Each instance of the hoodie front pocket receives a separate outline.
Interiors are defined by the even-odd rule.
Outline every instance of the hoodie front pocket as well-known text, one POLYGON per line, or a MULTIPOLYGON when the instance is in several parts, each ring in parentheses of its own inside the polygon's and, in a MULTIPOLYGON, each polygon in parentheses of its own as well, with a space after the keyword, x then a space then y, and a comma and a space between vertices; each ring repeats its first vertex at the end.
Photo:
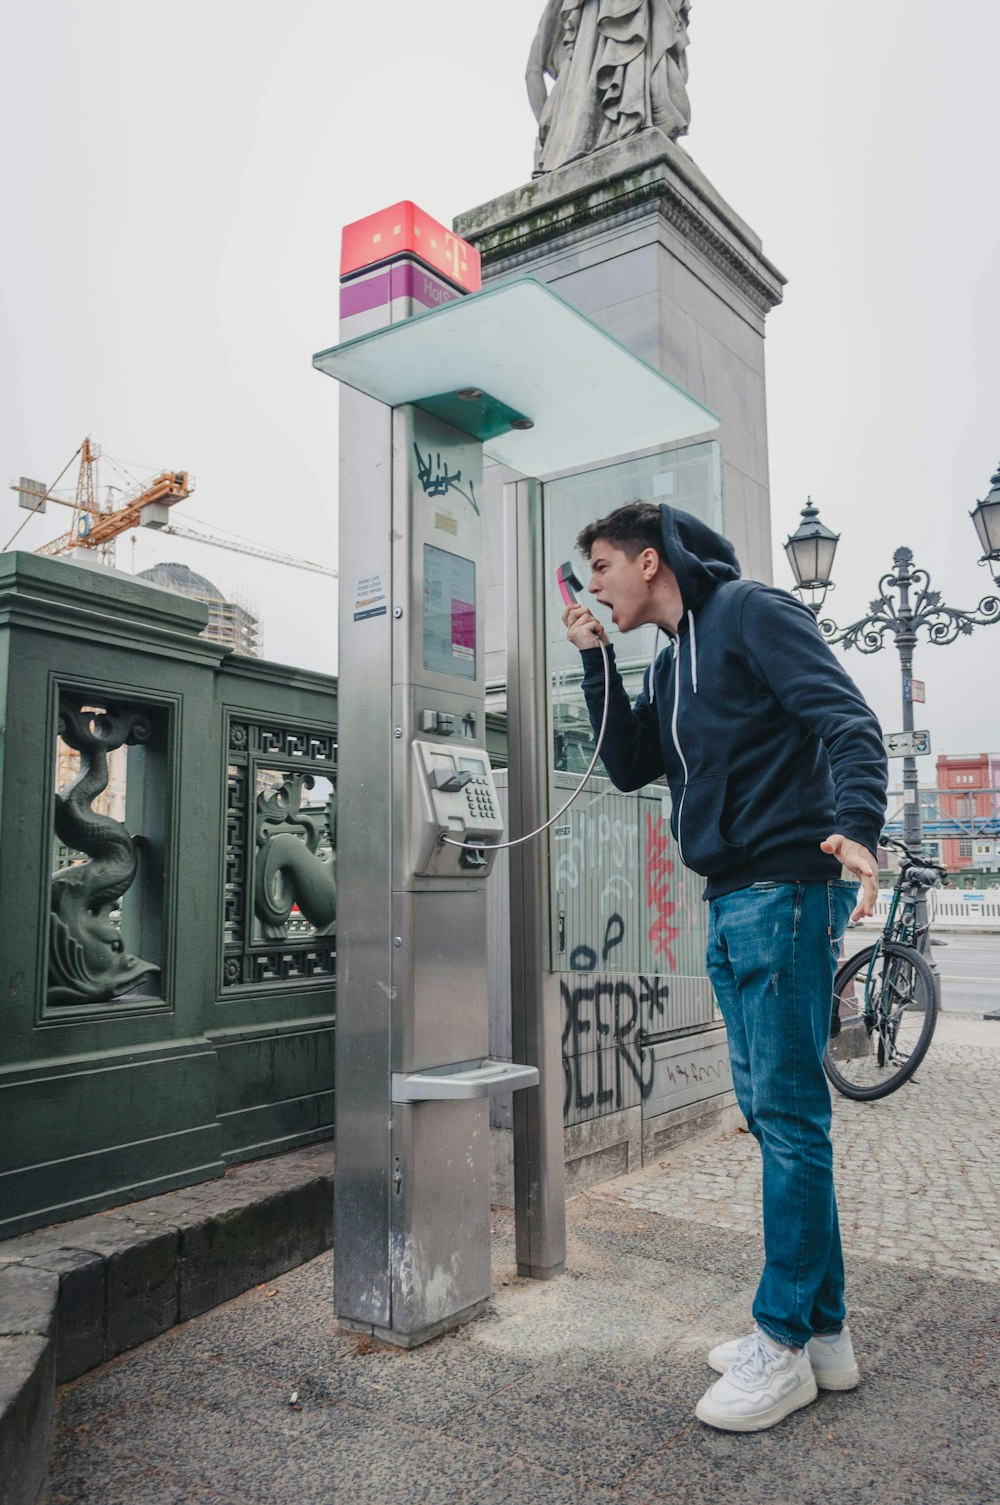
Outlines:
POLYGON ((738 867, 746 861, 746 847, 728 842, 723 833, 727 785, 726 776, 700 776, 687 783, 679 807, 677 822, 679 847, 686 865, 705 877, 717 876, 738 867))

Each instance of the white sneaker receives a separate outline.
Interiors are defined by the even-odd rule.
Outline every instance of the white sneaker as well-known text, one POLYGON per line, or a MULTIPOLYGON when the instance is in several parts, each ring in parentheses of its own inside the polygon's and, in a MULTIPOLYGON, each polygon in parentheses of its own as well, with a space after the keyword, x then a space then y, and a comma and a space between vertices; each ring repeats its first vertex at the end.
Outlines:
POLYGON ((806 1349, 794 1354, 790 1349, 776 1347, 756 1329, 742 1343, 738 1354, 723 1376, 713 1384, 697 1405, 695 1414, 703 1423, 724 1431, 753 1432, 769 1428, 791 1412, 810 1403, 817 1397, 817 1388, 806 1349))
MULTIPOLYGON (((818 1390, 847 1391, 859 1385, 860 1376, 854 1353, 849 1327, 846 1323, 839 1334, 812 1338, 806 1347, 818 1390)), ((709 1365, 719 1373, 724 1373, 739 1355, 751 1336, 728 1341, 713 1348, 706 1357, 709 1365)))

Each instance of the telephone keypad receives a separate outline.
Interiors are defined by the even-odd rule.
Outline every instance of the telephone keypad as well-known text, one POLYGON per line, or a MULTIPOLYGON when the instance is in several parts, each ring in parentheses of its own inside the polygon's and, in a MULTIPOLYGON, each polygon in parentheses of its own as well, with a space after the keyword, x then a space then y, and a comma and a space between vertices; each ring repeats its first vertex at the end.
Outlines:
POLYGON ((471 815, 480 817, 487 820, 495 820, 499 819, 499 813, 493 800, 490 789, 490 782, 485 776, 475 776, 470 782, 466 790, 468 808, 471 815))

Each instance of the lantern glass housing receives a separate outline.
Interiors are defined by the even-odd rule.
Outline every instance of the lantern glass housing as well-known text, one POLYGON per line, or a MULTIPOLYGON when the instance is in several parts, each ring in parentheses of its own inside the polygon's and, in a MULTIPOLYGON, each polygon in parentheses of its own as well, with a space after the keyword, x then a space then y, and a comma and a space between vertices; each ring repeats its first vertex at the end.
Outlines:
POLYGON ((978 502, 971 514, 983 551, 983 560, 1000 561, 1000 467, 991 479, 991 490, 984 499, 978 502))
POLYGON ((809 606, 818 611, 831 584, 833 562, 840 536, 828 528, 819 520, 818 510, 809 499, 801 514, 802 520, 796 532, 787 539, 784 546, 796 583, 796 589, 809 606))

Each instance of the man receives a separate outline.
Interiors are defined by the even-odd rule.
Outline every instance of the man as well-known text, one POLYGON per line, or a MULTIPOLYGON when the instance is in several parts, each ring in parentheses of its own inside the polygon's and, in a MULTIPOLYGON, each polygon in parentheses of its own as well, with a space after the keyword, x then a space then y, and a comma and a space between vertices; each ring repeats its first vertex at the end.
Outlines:
MULTIPOLYGON (((584 529, 577 542, 592 568, 589 589, 622 632, 654 623, 671 641, 648 670, 644 689, 631 707, 613 660, 603 762, 616 787, 631 791, 665 773, 671 791, 673 835, 684 864, 705 877, 710 911, 707 969, 725 1019, 736 1096, 762 1154, 765 1264, 753 1305, 754 1329, 747 1337, 713 1348, 708 1362, 722 1374, 696 1407, 699 1420, 723 1430, 760 1431, 815 1398, 818 1388, 851 1389, 859 1379, 845 1314, 843 1264, 833 1180, 829 1093, 821 1063, 830 1023, 833 972, 847 921, 871 914, 877 892, 876 846, 884 816, 887 766, 877 719, 823 641, 811 611, 786 592, 743 579, 727 540, 685 512, 636 500, 584 529)), ((598 618, 583 604, 566 608, 562 618, 584 661, 583 689, 596 732, 605 698, 602 656, 593 639, 608 640, 598 618)))

